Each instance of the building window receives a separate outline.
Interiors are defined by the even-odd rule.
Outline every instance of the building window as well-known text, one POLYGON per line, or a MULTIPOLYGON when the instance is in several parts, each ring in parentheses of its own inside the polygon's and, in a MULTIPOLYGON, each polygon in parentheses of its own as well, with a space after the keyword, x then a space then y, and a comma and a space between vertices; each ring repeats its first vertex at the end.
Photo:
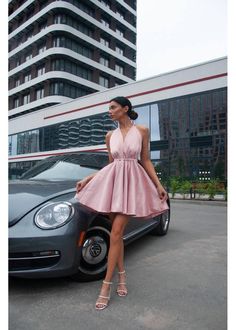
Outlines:
POLYGON ((20 65, 21 63, 20 64, 20 59, 18 57, 16 60, 16 67, 20 65))
POLYGON ((117 13, 119 17, 120 18, 125 19, 124 13, 123 13, 119 11, 117 11, 117 13))
POLYGON ((40 10, 44 9, 43 8, 47 6, 49 1, 47 0, 40 0, 39 2, 40 6, 40 10))
POLYGON ((116 52, 122 55, 123 57, 124 53, 124 50, 118 46, 116 46, 116 52))
POLYGON ((42 66, 38 68, 37 71, 37 76, 43 75, 45 72, 45 66, 42 66))
POLYGON ((39 130, 37 129, 38 130, 33 130, 25 132, 19 133, 16 135, 15 142, 17 142, 17 154, 20 154, 37 152, 40 150, 39 147, 39 130))
POLYGON ((54 24, 65 24, 70 26, 91 37, 93 37, 93 30, 84 23, 80 22, 80 21, 75 19, 68 15, 63 14, 59 14, 54 17, 54 24))
POLYGON ((27 73, 24 77, 24 82, 30 81, 31 79, 31 73, 27 73))
POLYGON ((58 59, 52 61, 52 70, 55 71, 65 71, 81 77, 88 80, 92 80, 92 71, 83 66, 78 65, 75 63, 68 60, 58 59))
POLYGON ((36 98, 37 100, 43 98, 44 96, 44 88, 40 88, 42 89, 37 89, 36 92, 36 98))
POLYGON ((8 144, 9 156, 16 155, 17 153, 17 134, 13 135, 12 135, 8 137, 8 142, 9 142, 8 144))
POLYGON ((47 28, 47 21, 45 21, 40 24, 39 25, 39 31, 40 33, 43 29, 47 28))
POLYGON ((80 88, 71 84, 67 83, 59 82, 52 82, 50 86, 50 95, 61 95, 66 96, 71 98, 75 98, 89 94, 90 92, 82 88, 80 88))
POLYGON ((17 40, 17 47, 21 45, 22 44, 23 44, 22 36, 21 38, 17 40))
POLYGON ((20 79, 18 77, 15 81, 15 87, 18 87, 20 84, 20 79))
POLYGON ((100 58, 100 62, 99 60, 100 64, 101 64, 107 67, 109 67, 109 59, 106 58, 101 56, 100 58))
POLYGON ((27 41, 31 38, 33 37, 33 31, 30 31, 26 36, 26 40, 24 41, 27 41))
POLYGON ((68 38, 62 37, 57 37, 53 39, 53 47, 63 47, 68 48, 88 58, 92 58, 92 50, 68 38))
POLYGON ((124 31, 118 28, 116 28, 116 32, 119 36, 124 37, 124 31))
POLYGON ((106 20, 102 18, 101 21, 101 22, 105 27, 110 28, 110 23, 106 20))
POLYGON ((106 39, 102 37, 100 39, 100 43, 108 47, 110 47, 110 44, 109 40, 106 39))
POLYGON ((82 0, 77 1, 79 0, 73 0, 73 4, 81 10, 88 14, 89 15, 93 17, 94 17, 94 9, 82 2, 80 1, 82 0))
POLYGON ((109 80, 103 76, 100 76, 99 79, 99 83, 100 85, 105 87, 108 88, 109 86, 109 80))
POLYGON ((14 99, 14 108, 20 107, 19 106, 19 98, 18 97, 14 99))
POLYGON ((116 64, 115 67, 115 71, 119 72, 119 73, 123 74, 124 70, 123 66, 116 64))
POLYGON ((109 1, 101 0, 100 0, 101 4, 102 4, 110 9, 111 8, 110 5, 109 1))
POLYGON ((60 47, 60 37, 55 37, 53 40, 53 47, 60 47))
POLYGON ((24 94, 23 100, 23 104, 26 104, 30 102, 30 94, 29 93, 25 95, 24 94))
POLYGON ((59 83, 57 82, 55 82, 51 84, 50 89, 50 94, 53 95, 59 95, 59 83))
POLYGON ((54 24, 57 24, 62 23, 62 15, 57 14, 59 15, 54 16, 54 24))
POLYGON ((46 44, 42 44, 44 45, 39 46, 38 53, 39 54, 45 51, 46 49, 46 44))
POLYGON ((32 54, 27 54, 25 58, 25 61, 27 61, 31 59, 32 58, 32 54))
POLYGON ((93 37, 93 30, 89 28, 85 24, 79 23, 80 24, 75 27, 75 28, 81 32, 91 37, 93 37))

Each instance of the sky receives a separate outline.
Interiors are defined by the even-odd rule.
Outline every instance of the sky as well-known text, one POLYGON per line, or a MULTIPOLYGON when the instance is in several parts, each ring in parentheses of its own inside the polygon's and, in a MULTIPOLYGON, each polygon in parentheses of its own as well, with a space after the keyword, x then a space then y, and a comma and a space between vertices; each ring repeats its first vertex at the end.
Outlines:
POLYGON ((220 57, 227 56, 227 0, 137 0, 137 73, 136 80, 139 80, 174 70, 220 57))

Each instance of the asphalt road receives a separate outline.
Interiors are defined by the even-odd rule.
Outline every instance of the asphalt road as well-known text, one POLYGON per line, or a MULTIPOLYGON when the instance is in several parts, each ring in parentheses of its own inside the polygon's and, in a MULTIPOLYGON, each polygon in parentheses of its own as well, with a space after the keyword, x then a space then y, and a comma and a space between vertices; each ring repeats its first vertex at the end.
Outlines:
POLYGON ((146 236, 126 247, 125 254, 125 262, 127 274, 127 287, 129 291, 127 297, 118 297, 115 292, 117 277, 114 275, 111 299, 108 308, 102 311, 95 310, 94 305, 101 286, 101 281, 86 283, 77 283, 67 278, 41 280, 9 279, 9 330, 16 330, 99 330, 137 330, 146 329, 169 330, 227 330, 227 305, 226 296, 227 292, 226 253, 227 207, 214 204, 173 201, 171 208, 171 222, 168 234, 164 237, 146 236))

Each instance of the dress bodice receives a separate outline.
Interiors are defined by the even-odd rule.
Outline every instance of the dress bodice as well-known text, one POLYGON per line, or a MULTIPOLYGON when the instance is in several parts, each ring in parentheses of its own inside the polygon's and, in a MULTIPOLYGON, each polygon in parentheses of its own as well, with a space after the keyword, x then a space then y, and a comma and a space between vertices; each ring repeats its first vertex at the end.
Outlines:
POLYGON ((141 134, 135 125, 134 123, 123 138, 123 136, 119 127, 114 130, 111 136, 110 141, 110 148, 112 156, 114 160, 119 160, 123 159, 127 160, 132 159, 138 159, 141 151, 142 142, 142 138, 141 134))

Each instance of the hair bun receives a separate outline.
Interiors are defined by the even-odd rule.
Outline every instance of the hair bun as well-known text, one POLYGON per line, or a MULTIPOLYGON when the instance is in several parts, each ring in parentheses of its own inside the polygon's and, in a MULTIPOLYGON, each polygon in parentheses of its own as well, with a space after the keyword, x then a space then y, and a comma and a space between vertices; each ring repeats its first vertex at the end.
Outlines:
POLYGON ((129 117, 133 120, 137 119, 138 117, 138 113, 137 113, 133 110, 132 110, 128 112, 129 117))

